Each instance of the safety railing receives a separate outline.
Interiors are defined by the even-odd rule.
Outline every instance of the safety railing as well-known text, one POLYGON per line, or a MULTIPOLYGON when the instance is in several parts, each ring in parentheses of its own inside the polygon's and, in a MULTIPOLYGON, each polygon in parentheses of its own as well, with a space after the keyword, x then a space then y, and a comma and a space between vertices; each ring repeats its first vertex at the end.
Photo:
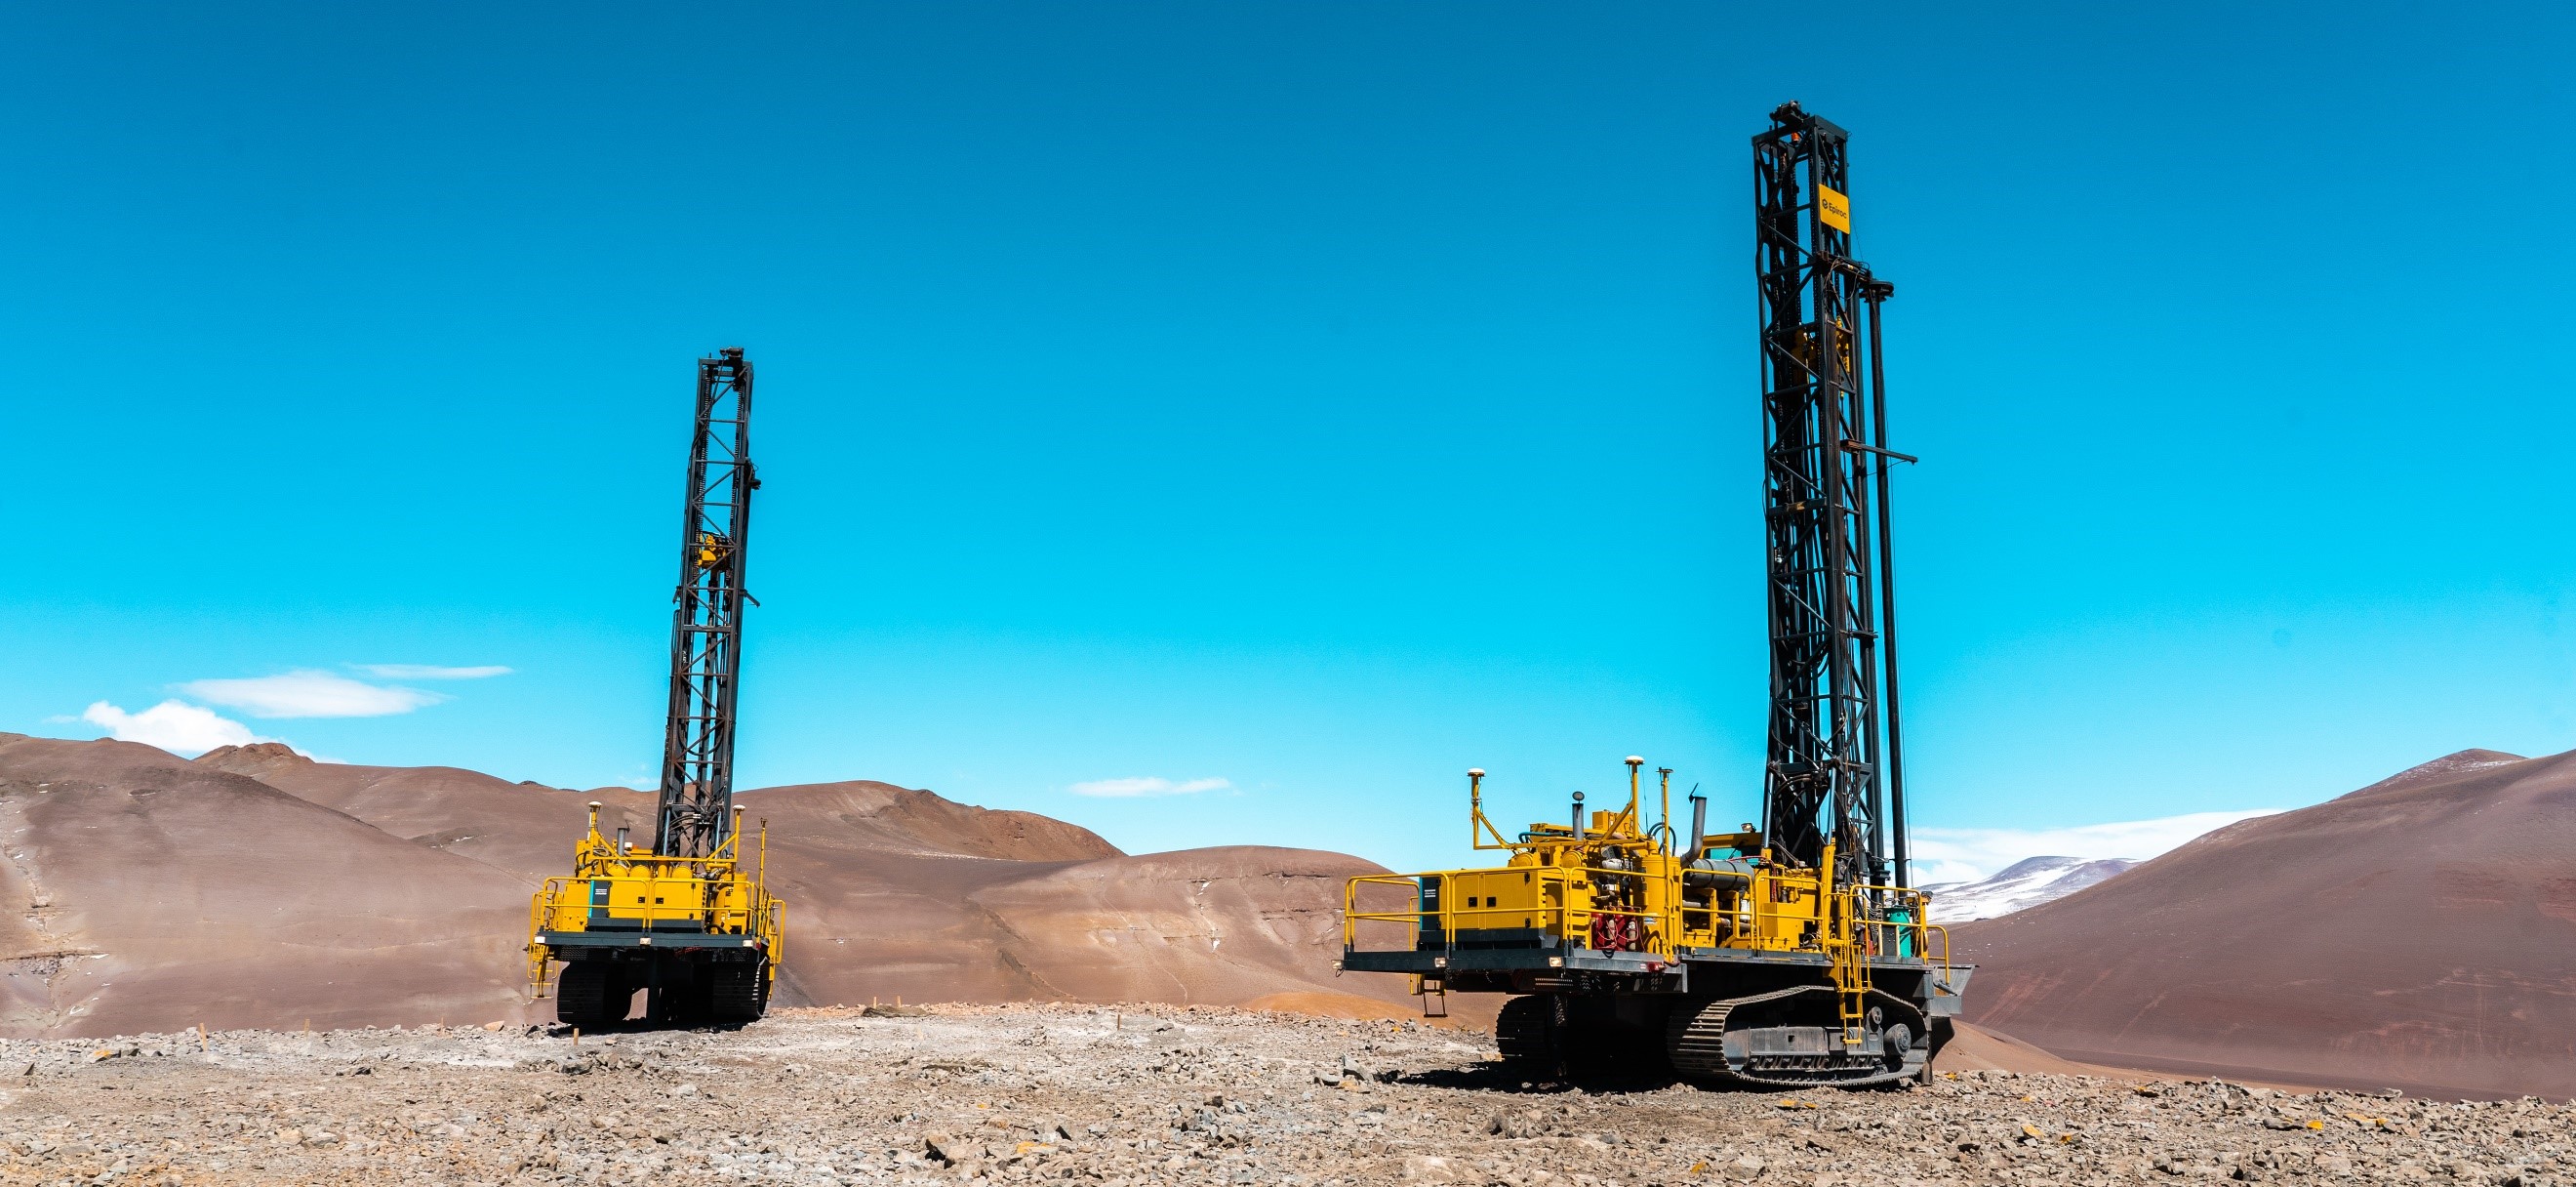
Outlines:
MULTIPOLYGON (((1940 941, 1940 954, 1938 962, 1943 968, 1945 977, 1953 970, 1949 934, 1946 926, 1926 923, 1921 925, 1917 929, 1919 933, 1937 933, 1940 941)), ((1918 949, 1919 953, 1927 963, 1931 962, 1928 946, 1923 946, 1918 949)))
POLYGON ((1358 929, 1361 923, 1380 923, 1402 925, 1415 929, 1405 950, 1418 946, 1421 917, 1437 911, 1426 911, 1419 906, 1420 878, 1433 875, 1388 875, 1358 875, 1345 882, 1344 950, 1356 950, 1358 929), (1357 909, 1362 886, 1386 886, 1403 890, 1408 898, 1415 900, 1414 908, 1406 911, 1364 912, 1357 909))
MULTIPOLYGON (((1640 921, 1638 946, 1632 950, 1654 955, 1668 955, 1668 937, 1663 934, 1662 917, 1655 912, 1606 906, 1571 908, 1563 904, 1526 904, 1514 906, 1456 907, 1445 892, 1436 907, 1426 909, 1417 902, 1422 879, 1447 879, 1447 874, 1365 875, 1351 878, 1345 886, 1344 950, 1358 950, 1358 928, 1363 923, 1395 924, 1413 928, 1411 939, 1400 951, 1419 950, 1423 919, 1434 918, 1446 951, 1455 951, 1461 918, 1537 917, 1545 922, 1537 930, 1551 935, 1589 939, 1589 933, 1572 922, 1579 917, 1633 918, 1640 921), (1363 885, 1400 887, 1417 900, 1409 910, 1360 911, 1358 900, 1363 885)), ((1557 873, 1644 879, 1649 876, 1635 871, 1598 867, 1555 866, 1546 868, 1557 873)), ((1675 884, 1676 879, 1660 879, 1675 884)))
POLYGON ((1946 975, 1952 968, 1947 928, 1925 920, 1930 896, 1921 890, 1884 885, 1866 884, 1849 888, 1855 918, 1868 932, 1874 957, 1888 954, 1878 950, 1877 937, 1882 931, 1892 939, 1911 935, 1911 953, 1905 953, 1903 944, 1896 945, 1899 954, 1941 965, 1946 975), (1898 919, 1886 917, 1897 910, 1907 913, 1908 918, 1898 919), (1933 956, 1932 940, 1937 936, 1939 943, 1937 961, 1933 956))
MULTIPOLYGON (((1363 875, 1348 880, 1345 887, 1344 950, 1357 952, 1361 924, 1382 924, 1409 927, 1409 941, 1400 950, 1418 950, 1425 919, 1441 934, 1443 951, 1455 952, 1462 923, 1501 917, 1539 918, 1543 934, 1589 941, 1588 931, 1573 922, 1577 917, 1600 916, 1640 919, 1638 951, 1660 956, 1670 951, 1659 913, 1603 906, 1571 909, 1563 904, 1459 907, 1451 894, 1443 893, 1435 906, 1427 908, 1418 902, 1422 880, 1448 880, 1453 873, 1413 875, 1363 875), (1359 902, 1364 886, 1400 889, 1412 903, 1403 909, 1362 911, 1359 902)), ((1860 884, 1842 890, 1844 918, 1858 956, 1874 959, 1895 955, 1939 965, 1947 976, 1953 967, 1947 928, 1923 920, 1928 896, 1914 889, 1860 884), (1911 936, 1910 952, 1894 940, 1901 935, 1911 936), (1906 911, 1912 918, 1887 919, 1890 911, 1906 911)), ((1737 895, 1732 906, 1710 906, 1711 930, 1723 935, 1757 935, 1769 905, 1750 893, 1737 895)), ((1585 877, 1654 878, 1665 883, 1675 911, 1698 910, 1682 905, 1679 873, 1664 877, 1604 867, 1557 866, 1546 870, 1585 877)))

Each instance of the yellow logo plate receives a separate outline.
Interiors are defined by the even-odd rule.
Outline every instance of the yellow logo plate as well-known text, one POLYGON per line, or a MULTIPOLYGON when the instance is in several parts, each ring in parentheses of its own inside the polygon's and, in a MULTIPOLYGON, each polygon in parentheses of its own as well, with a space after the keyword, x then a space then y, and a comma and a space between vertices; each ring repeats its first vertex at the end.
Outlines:
POLYGON ((1851 230, 1851 219, 1849 201, 1847 196, 1831 188, 1819 185, 1818 216, 1825 225, 1848 234, 1851 230))

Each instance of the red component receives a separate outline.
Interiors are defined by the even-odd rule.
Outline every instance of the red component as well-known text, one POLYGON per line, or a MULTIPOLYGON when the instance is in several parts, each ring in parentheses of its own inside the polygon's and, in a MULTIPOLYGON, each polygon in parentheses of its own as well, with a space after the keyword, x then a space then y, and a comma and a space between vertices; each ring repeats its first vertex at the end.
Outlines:
POLYGON ((1638 949, 1639 923, 1636 918, 1594 915, 1591 929, 1591 948, 1601 951, 1633 951, 1638 949))

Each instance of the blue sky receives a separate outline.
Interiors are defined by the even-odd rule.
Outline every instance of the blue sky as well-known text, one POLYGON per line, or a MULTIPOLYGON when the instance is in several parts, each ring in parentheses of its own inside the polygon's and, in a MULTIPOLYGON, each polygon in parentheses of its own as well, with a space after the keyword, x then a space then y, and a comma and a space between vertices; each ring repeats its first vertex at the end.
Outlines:
POLYGON ((1763 680, 1746 138, 1788 97, 1851 128, 1859 250, 1897 285, 1889 342, 1899 506, 1915 818, 1968 870, 2079 828, 2311 803, 2456 748, 2576 748, 2570 483, 2570 18, 2558 7, 2165 5, 2144 9, 1425 4, 602 6, 394 11, 381 6, 17 8, 0 131, 17 182, 0 192, 18 576, 2 590, 0 729, 47 734, 232 729, 352 762, 459 765, 571 787, 642 779, 654 761, 692 359, 740 343, 760 367, 754 450, 763 470, 740 755, 746 785, 872 777, 1083 822, 1132 851, 1246 841, 1340 849, 1410 868, 1463 857, 1462 770, 1480 764, 1505 817, 1554 816, 1567 790, 1615 787, 1629 752, 1675 767, 1733 819, 1757 798, 1763 680))

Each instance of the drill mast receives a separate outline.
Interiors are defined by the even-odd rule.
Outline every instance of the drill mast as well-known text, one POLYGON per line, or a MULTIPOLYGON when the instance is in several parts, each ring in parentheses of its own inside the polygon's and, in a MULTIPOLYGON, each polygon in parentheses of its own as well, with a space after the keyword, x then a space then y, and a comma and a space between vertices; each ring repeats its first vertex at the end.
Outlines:
POLYGON ((753 1021, 764 1014, 782 957, 783 908, 765 886, 765 822, 748 854, 731 798, 735 715, 750 497, 759 484, 747 451, 753 370, 738 347, 701 360, 670 660, 665 747, 653 850, 639 852, 622 826, 603 836, 599 801, 593 801, 570 876, 545 879, 532 898, 528 969, 533 997, 544 997, 554 965, 557 1021, 596 1030, 626 1020, 638 990, 646 992, 645 1018, 657 1026, 753 1021))
POLYGON ((1901 768, 1886 467, 1905 456, 1887 452, 1879 329, 1880 303, 1894 291, 1853 257, 1846 131, 1791 102, 1771 113, 1772 127, 1754 137, 1758 285, 1765 426, 1764 474, 1771 688, 1762 830, 1776 859, 1809 868, 1820 867, 1831 844, 1837 882, 1886 884, 1892 869, 1897 886, 1909 878, 1901 768))
POLYGON ((1468 771, 1469 824, 1475 849, 1509 853, 1500 867, 1357 876, 1346 886, 1341 971, 1407 973, 1431 1014, 1454 992, 1508 994, 1493 1029, 1505 1065, 1535 1080, 1628 1069, 1714 1087, 1854 1088, 1923 1078, 1960 1008, 1973 967, 1952 960, 1947 930, 1929 921, 1930 895, 1908 887, 1888 523, 1888 463, 1913 460, 1887 450, 1878 312, 1893 289, 1853 258, 1844 130, 1789 103, 1754 140, 1771 704, 1761 827, 1709 834, 1705 800, 1693 794, 1685 833, 1672 820, 1668 768, 1659 768, 1662 814, 1648 811, 1641 756, 1628 757, 1630 797, 1601 809, 1574 792, 1570 814, 1507 835, 1484 813, 1482 769, 1468 771), (1365 926, 1397 943, 1361 942, 1365 926))
POLYGON ((731 834, 732 762, 750 497, 759 484, 748 452, 747 425, 752 401, 753 369, 738 346, 699 360, 695 431, 689 464, 680 570, 670 654, 669 700, 654 852, 665 857, 702 857, 716 852, 731 834))

